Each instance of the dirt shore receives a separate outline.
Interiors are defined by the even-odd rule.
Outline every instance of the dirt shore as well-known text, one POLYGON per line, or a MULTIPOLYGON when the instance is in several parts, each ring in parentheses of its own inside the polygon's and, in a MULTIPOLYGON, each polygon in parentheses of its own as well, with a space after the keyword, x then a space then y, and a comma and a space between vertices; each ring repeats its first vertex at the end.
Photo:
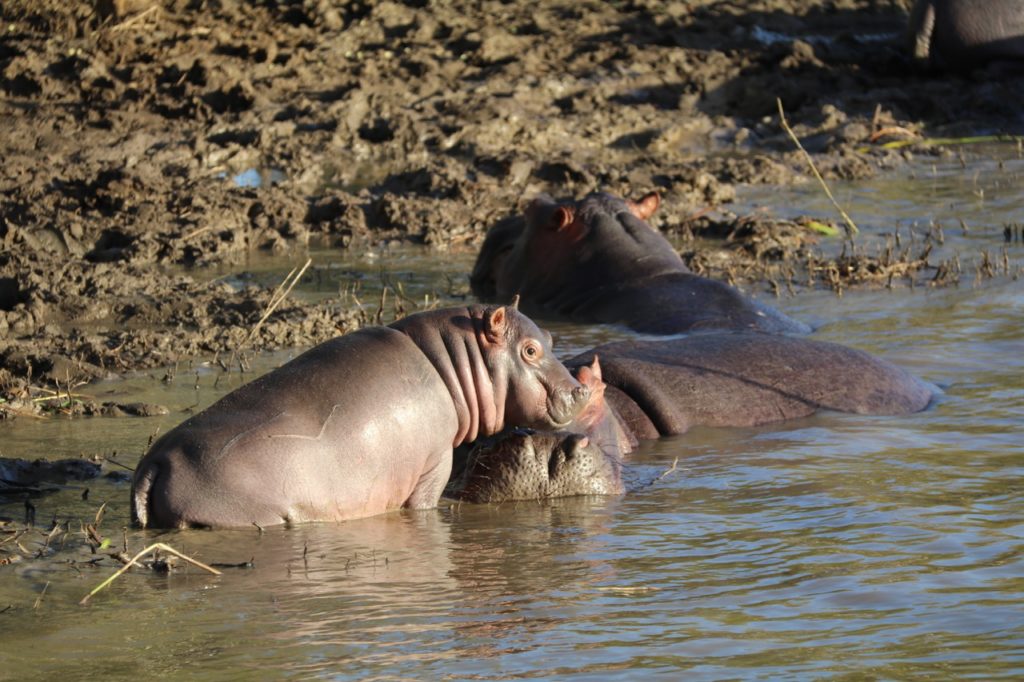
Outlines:
MULTIPOLYGON (((1021 133, 1024 78, 920 73, 906 56, 901 37, 908 2, 898 0, 633 2, 275 2, 116 0, 77 2, 5 2, 0 10, 0 127, 0 418, 42 409, 32 395, 119 372, 229 353, 244 342, 253 349, 312 344, 359 326, 359 312, 337 301, 312 305, 286 299, 249 338, 274 296, 268 288, 235 286, 206 276, 209 266, 237 263, 254 250, 299 254, 312 238, 352 250, 389 240, 415 241, 439 250, 476 248, 488 227, 539 191, 574 197, 599 188, 630 196, 656 188, 665 198, 657 227, 679 235, 718 238, 735 244, 736 262, 711 266, 696 249, 682 254, 695 270, 726 278, 760 278, 768 288, 792 283, 793 263, 814 268, 813 232, 792 223, 760 222, 724 211, 740 183, 789 183, 804 178, 805 163, 779 125, 775 97, 781 97, 792 126, 827 178, 855 178, 900 165, 913 153, 944 153, 920 146, 886 149, 883 142, 938 134, 1021 133)), ((834 287, 844 271, 821 263, 821 284, 834 287)))

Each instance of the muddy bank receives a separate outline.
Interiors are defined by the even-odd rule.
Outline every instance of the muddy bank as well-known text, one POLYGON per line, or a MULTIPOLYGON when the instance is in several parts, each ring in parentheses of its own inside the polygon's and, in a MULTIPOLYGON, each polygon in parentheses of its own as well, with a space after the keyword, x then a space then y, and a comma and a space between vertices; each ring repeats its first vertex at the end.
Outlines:
MULTIPOLYGON (((249 350, 311 344, 359 326, 352 302, 283 302, 249 338, 274 296, 267 288, 211 282, 204 269, 215 264, 240 264, 254 249, 300 256, 313 238, 349 250, 392 239, 422 243, 436 249, 475 248, 488 227, 539 191, 574 197, 598 188, 630 195, 656 188, 665 199, 655 226, 722 247, 681 247, 693 269, 726 279, 756 280, 765 288, 857 285, 859 268, 832 268, 815 253, 816 234, 802 227, 723 214, 738 184, 805 182, 805 164, 777 123, 775 98, 781 97, 792 125, 827 179, 848 179, 899 166, 912 154, 949 154, 940 147, 885 148, 882 143, 939 134, 1021 133, 1024 80, 979 72, 960 76, 925 75, 914 68, 900 43, 908 2, 872 0, 663 3, 557 3, 173 2, 139 0, 116 2, 10 2, 0 12, 6 39, 0 47, 0 154, 0 387, 7 399, 3 416, 47 404, 33 384, 53 391, 108 374, 231 353, 244 340, 249 350)), ((920 281, 937 281, 942 267, 913 252, 903 261, 922 262, 920 281)), ((873 254, 883 285, 901 256, 873 254)))

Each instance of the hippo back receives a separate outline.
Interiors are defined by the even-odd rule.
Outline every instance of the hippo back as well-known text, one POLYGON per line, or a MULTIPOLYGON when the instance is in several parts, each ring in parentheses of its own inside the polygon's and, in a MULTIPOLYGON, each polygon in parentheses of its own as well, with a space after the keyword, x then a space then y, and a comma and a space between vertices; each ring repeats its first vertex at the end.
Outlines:
MULTIPOLYGON (((658 435, 681 434, 693 426, 749 426, 809 415, 821 409, 860 414, 904 414, 922 410, 929 404, 936 390, 897 366, 858 350, 827 342, 753 332, 719 332, 661 341, 631 341, 607 344, 569 360, 566 364, 572 368, 590 363, 595 352, 600 358, 604 381, 610 388, 605 398, 623 416, 631 415, 631 423, 643 423, 641 415, 646 417, 658 435)), ((655 434, 640 432, 640 438, 655 434)))

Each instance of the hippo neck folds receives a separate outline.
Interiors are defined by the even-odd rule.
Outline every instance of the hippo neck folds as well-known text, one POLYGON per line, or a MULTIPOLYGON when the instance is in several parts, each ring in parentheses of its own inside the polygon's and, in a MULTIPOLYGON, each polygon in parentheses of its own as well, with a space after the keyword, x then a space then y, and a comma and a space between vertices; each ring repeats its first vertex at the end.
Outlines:
POLYGON ((521 332, 526 318, 516 313, 515 304, 511 307, 488 308, 470 307, 465 316, 453 316, 447 311, 410 316, 390 325, 411 339, 430 361, 447 387, 458 416, 458 432, 454 435, 453 446, 501 431, 508 420, 513 426, 535 421, 534 415, 543 410, 550 425, 558 428, 566 426, 586 399, 585 388, 578 386, 569 391, 550 385, 546 377, 559 364, 550 351, 550 335, 538 329, 536 335, 521 332), (543 388, 544 404, 531 404, 528 395, 539 396, 538 392, 522 390, 528 381, 538 381, 543 388), (514 314, 518 320, 509 321, 514 314))
POLYGON ((484 298, 504 298, 521 293, 524 307, 535 313, 587 322, 622 324, 639 332, 673 335, 697 329, 755 329, 768 332, 807 333, 810 328, 748 298, 728 284, 691 274, 668 241, 645 222, 659 206, 659 195, 652 193, 635 202, 596 192, 577 202, 558 203, 543 194, 532 202, 521 221, 502 221, 489 232, 470 278, 474 292, 484 298))

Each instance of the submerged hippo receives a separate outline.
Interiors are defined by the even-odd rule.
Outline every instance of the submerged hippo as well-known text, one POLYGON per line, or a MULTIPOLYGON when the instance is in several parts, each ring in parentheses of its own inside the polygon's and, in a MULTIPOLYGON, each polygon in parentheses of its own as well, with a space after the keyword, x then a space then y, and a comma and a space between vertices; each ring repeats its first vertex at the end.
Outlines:
POLYGON ((507 220, 494 227, 488 234, 469 280, 475 294, 487 300, 521 294, 524 310, 537 315, 564 317, 578 322, 622 324, 641 333, 672 334, 701 329, 750 329, 780 333, 807 333, 811 329, 768 306, 756 302, 729 285, 690 273, 669 242, 644 221, 659 207, 660 197, 652 192, 634 203, 603 193, 594 193, 578 202, 558 203, 543 194, 530 204, 523 220, 507 220))
POLYGON ((587 402, 588 393, 552 355, 550 336, 513 307, 476 306, 414 314, 387 327, 367 328, 324 343, 228 395, 158 439, 134 472, 132 513, 141 525, 153 527, 229 527, 308 521, 337 521, 374 515, 400 508, 427 508, 435 506, 450 475, 453 446, 515 425, 564 428, 587 402))
POLYGON ((751 426, 808 416, 822 409, 861 414, 898 415, 924 410, 937 390, 889 362, 841 345, 802 338, 743 332, 698 335, 675 340, 618 342, 600 346, 565 363, 590 390, 590 399, 569 428, 558 432, 517 431, 488 440, 471 451, 455 495, 468 501, 483 502, 587 494, 622 493, 621 467, 623 458, 642 440, 684 433, 694 426, 751 426))
POLYGON ((565 431, 537 431, 530 429, 514 429, 485 440, 470 451, 461 480, 450 494, 464 501, 480 503, 497 503, 513 500, 543 499, 581 495, 611 495, 625 492, 622 476, 623 453, 613 448, 601 447, 586 435, 565 431))
POLYGON ((949 69, 967 69, 998 61, 1017 62, 1024 68, 1024 3, 1020 0, 917 0, 911 12, 908 30, 914 57, 936 68, 949 69))

